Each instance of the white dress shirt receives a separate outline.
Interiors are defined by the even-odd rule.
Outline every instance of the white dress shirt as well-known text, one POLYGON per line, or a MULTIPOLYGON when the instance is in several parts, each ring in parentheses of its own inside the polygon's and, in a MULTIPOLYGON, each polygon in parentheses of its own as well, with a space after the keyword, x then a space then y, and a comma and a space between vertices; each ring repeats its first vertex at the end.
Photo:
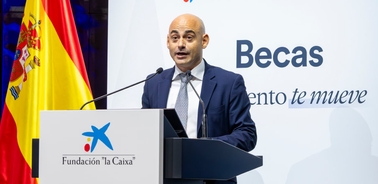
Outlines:
MULTIPOLYGON (((199 99, 190 84, 188 82, 187 86, 188 94, 188 116, 186 132, 189 138, 197 138, 197 124, 198 112, 198 108, 200 104, 199 99)), ((179 76, 178 75, 183 72, 176 66, 175 67, 175 71, 173 77, 169 94, 167 104, 167 108, 174 108, 176 102, 180 87, 181 81, 179 76)), ((204 69, 205 65, 203 60, 202 59, 201 63, 191 70, 191 74, 193 77, 191 81, 190 81, 193 85, 199 96, 201 94, 202 82, 204 74, 204 69)))

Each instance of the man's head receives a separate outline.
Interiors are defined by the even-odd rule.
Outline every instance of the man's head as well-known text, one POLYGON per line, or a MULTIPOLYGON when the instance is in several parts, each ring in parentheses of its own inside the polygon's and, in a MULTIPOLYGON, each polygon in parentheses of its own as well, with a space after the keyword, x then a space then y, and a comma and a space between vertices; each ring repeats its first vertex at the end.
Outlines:
POLYGON ((205 32, 205 27, 201 19, 194 15, 190 14, 184 14, 175 18, 170 25, 169 30, 167 37, 167 46, 170 52, 170 54, 179 69, 184 72, 192 69, 200 63, 202 59, 202 49, 206 48, 209 42, 209 36, 205 32))

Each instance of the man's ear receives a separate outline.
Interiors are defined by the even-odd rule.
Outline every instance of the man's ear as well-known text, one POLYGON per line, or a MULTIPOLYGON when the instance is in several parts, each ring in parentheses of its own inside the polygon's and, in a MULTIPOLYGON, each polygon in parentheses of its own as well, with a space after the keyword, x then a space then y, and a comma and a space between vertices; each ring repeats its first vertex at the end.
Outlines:
POLYGON ((205 49, 209 43, 210 39, 208 34, 204 34, 202 38, 202 48, 205 49))

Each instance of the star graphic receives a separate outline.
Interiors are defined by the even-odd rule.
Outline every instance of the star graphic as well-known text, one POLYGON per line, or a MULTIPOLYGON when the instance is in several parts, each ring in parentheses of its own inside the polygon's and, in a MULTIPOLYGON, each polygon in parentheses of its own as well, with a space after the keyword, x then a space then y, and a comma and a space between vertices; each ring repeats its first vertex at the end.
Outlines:
POLYGON ((93 131, 94 132, 86 132, 82 133, 83 136, 92 137, 93 137, 91 148, 90 152, 91 151, 92 152, 96 146, 98 141, 99 140, 105 144, 109 149, 113 150, 112 144, 111 143, 109 139, 105 134, 105 133, 108 128, 110 124, 110 122, 99 129, 96 127, 92 125, 91 127, 93 131))

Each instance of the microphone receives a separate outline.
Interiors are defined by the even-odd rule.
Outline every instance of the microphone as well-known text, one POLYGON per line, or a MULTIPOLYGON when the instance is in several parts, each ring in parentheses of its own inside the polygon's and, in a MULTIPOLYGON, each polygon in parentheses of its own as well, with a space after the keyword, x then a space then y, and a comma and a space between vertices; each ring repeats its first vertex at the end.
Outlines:
MULTIPOLYGON (((207 121, 207 117, 205 109, 205 107, 204 103, 202 99, 194 87, 190 80, 189 80, 188 81, 193 90, 197 96, 202 106, 203 111, 202 120, 202 138, 207 138, 208 136, 207 121)), ((191 72, 189 69, 186 73, 186 74, 189 78, 190 79, 191 73, 191 72)))
POLYGON ((79 109, 81 110, 88 104, 92 102, 95 102, 104 98, 113 94, 121 91, 134 86, 146 81, 152 78, 158 74, 159 74, 164 70, 160 67, 159 67, 154 74, 143 80, 133 84, 120 89, 115 91, 101 96, 89 101, 82 105, 83 106, 79 109))

